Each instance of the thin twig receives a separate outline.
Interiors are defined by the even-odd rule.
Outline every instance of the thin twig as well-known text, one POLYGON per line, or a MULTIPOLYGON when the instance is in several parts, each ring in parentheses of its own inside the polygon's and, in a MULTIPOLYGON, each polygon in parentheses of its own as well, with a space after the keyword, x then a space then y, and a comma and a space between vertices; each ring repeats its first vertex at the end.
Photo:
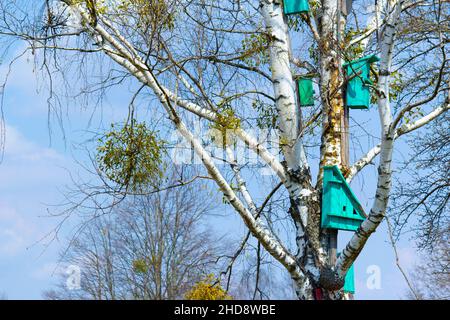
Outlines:
POLYGON ((402 274, 410 290, 413 294, 416 299, 417 300, 421 300, 420 299, 418 295, 415 291, 411 283, 408 278, 406 273, 404 270, 401 266, 399 257, 392 232, 391 225, 389 221, 389 218, 386 216, 385 218, 387 223, 389 236, 392 248, 393 248, 396 260, 396 264, 398 268, 402 274))

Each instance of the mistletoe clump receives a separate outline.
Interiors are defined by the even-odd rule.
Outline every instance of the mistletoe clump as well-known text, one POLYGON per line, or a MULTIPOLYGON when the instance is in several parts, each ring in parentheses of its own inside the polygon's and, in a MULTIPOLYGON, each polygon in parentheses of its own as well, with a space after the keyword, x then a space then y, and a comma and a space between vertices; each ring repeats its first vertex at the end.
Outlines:
POLYGON ((231 300, 232 298, 221 286, 219 281, 211 274, 201 281, 194 285, 192 289, 186 293, 185 298, 188 300, 231 300))
POLYGON ((167 0, 155 0, 151 1, 145 0, 122 0, 118 6, 119 11, 138 17, 137 26, 145 29, 150 28, 154 30, 162 27, 170 30, 174 29, 175 19, 174 11, 170 10, 169 5, 167 0))
POLYGON ((265 34, 252 34, 242 39, 242 47, 243 51, 240 60, 244 62, 250 66, 257 67, 261 65, 269 63, 269 55, 268 50, 270 43, 270 37, 265 34))
POLYGON ((165 142, 158 139, 155 132, 147 128, 145 122, 140 123, 134 120, 122 126, 111 125, 111 130, 99 139, 99 145, 97 148, 97 161, 99 170, 110 180, 119 185, 129 187, 134 190, 140 187, 154 184, 163 176, 163 155, 165 142))
POLYGON ((145 30, 150 29, 154 30, 159 29, 167 29, 171 30, 174 28, 175 20, 175 15, 172 9, 170 8, 167 0, 122 0, 114 2, 103 0, 68 0, 68 5, 78 5, 84 7, 90 17, 89 23, 92 25, 96 25, 98 21, 98 16, 107 14, 115 16, 121 19, 135 19, 136 26, 145 30))
POLYGON ((224 148, 230 145, 234 142, 234 134, 236 130, 240 128, 241 124, 241 120, 237 117, 232 109, 226 108, 222 113, 218 113, 216 122, 211 126, 211 131, 212 141, 224 148))
POLYGON ((364 52, 364 47, 361 42, 356 43, 352 45, 350 45, 351 40, 363 34, 368 30, 366 29, 362 29, 362 30, 351 28, 350 28, 344 32, 344 36, 343 47, 345 59, 348 61, 354 60, 360 58, 364 52))
POLYGON ((140 274, 145 274, 148 272, 148 268, 149 268, 145 260, 143 259, 136 259, 138 260, 134 260, 132 264, 134 272, 140 274))

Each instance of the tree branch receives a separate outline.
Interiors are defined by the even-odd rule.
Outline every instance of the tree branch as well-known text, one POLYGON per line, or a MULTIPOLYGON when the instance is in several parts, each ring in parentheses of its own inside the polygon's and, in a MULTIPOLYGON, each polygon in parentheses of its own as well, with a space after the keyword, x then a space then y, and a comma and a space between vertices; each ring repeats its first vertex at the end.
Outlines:
MULTIPOLYGON (((405 124, 400 127, 396 129, 394 137, 395 140, 403 135, 407 134, 422 127, 423 126, 429 123, 450 109, 450 105, 447 97, 447 101, 442 105, 423 117, 410 124, 405 124)), ((381 151, 381 145, 379 144, 370 150, 350 167, 349 172, 347 176, 347 182, 351 182, 356 175, 365 167, 372 162, 375 158, 381 151)))

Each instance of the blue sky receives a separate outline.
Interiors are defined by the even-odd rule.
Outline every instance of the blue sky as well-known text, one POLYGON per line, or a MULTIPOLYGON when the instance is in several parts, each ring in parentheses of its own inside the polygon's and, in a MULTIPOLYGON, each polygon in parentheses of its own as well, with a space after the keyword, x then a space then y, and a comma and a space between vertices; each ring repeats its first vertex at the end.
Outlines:
MULTIPOLYGON (((49 217, 47 210, 54 210, 53 205, 61 203, 64 186, 72 184, 68 172, 78 172, 79 168, 74 159, 85 159, 85 155, 72 146, 72 142, 80 142, 84 139, 90 112, 79 107, 71 107, 69 116, 65 121, 66 143, 56 123, 52 123, 53 131, 50 142, 48 126, 47 93, 33 70, 32 56, 24 56, 14 67, 8 85, 5 100, 4 113, 6 125, 6 140, 4 160, 0 165, 0 293, 4 293, 11 299, 40 299, 42 291, 49 288, 55 279, 53 275, 57 265, 58 251, 66 245, 64 241, 53 241, 49 247, 44 248, 45 241, 39 241, 54 229, 59 220, 49 217)), ((405 282, 395 265, 394 254, 387 237, 386 225, 384 223, 369 240, 365 249, 355 264, 356 292, 356 299, 395 299, 403 297, 407 290, 405 282), (366 284, 369 275, 366 271, 373 265, 379 266, 381 273, 381 289, 369 289, 366 284)), ((123 120, 131 93, 124 87, 104 102, 103 115, 98 114, 93 118, 93 128, 102 127, 102 118, 107 123, 123 120)), ((364 171, 364 182, 356 180, 353 187, 366 209, 371 206, 374 189, 375 166, 371 166, 364 171)), ((417 260, 417 255, 412 243, 405 239, 398 243, 401 264, 408 270, 417 260)), ((369 112, 356 111, 352 116, 375 123, 379 120, 375 109, 369 112)), ((341 233, 339 243, 343 244, 349 237, 349 233, 341 233)), ((0 65, 0 78, 5 77, 7 65, 0 65)), ((63 231, 62 236, 70 233, 70 222, 63 231)), ((376 134, 378 130, 374 124, 367 127, 376 134)), ((408 152, 404 145, 400 151, 408 152)))
MULTIPOLYGON (((86 155, 78 151, 71 143, 81 143, 85 138, 85 132, 91 112, 74 107, 70 115, 64 122, 66 139, 64 140, 57 123, 51 122, 52 132, 50 140, 48 125, 47 92, 33 70, 32 57, 26 56, 15 64, 6 89, 4 113, 6 125, 6 139, 4 157, 0 167, 0 291, 12 299, 39 299, 43 290, 50 288, 58 260, 58 251, 65 245, 64 238, 70 231, 75 222, 70 220, 62 232, 60 241, 55 240, 47 247, 50 238, 45 237, 54 230, 60 219, 48 217, 48 210, 55 213, 63 199, 62 195, 66 186, 71 186, 69 171, 76 175, 80 170, 74 159, 83 161, 86 155)), ((111 105, 105 117, 112 120, 124 117, 120 110, 111 105)), ((7 65, 1 65, 0 70, 0 77, 5 77, 7 65)))

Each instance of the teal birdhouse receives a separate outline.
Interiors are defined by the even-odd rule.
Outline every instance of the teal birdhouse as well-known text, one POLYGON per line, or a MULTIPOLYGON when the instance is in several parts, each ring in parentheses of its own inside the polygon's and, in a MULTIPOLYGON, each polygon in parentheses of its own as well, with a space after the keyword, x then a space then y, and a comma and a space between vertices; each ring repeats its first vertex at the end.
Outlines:
MULTIPOLYGON (((352 264, 348 270, 344 279, 344 284, 343 291, 346 293, 350 293, 354 294, 355 292, 355 288, 354 265, 352 264)), ((337 257, 339 257, 340 253, 339 254, 338 252, 337 257)))
POLYGON ((285 0, 283 1, 284 5, 284 12, 286 15, 293 14, 308 12, 309 10, 309 5, 308 0, 285 0))
POLYGON ((314 104, 314 95, 313 82, 311 78, 304 77, 297 79, 299 98, 300 106, 313 106, 314 104))
POLYGON ((366 216, 361 205, 348 184, 337 166, 325 166, 323 174, 322 207, 322 213, 321 224, 322 228, 327 228, 351 231, 356 231, 366 216))
POLYGON ((343 65, 345 69, 347 76, 349 79, 346 90, 346 104, 348 108, 355 109, 368 109, 370 104, 370 93, 369 86, 373 84, 370 78, 370 66, 371 64, 380 60, 377 56, 371 55, 354 61, 348 62, 343 65))
POLYGON ((354 274, 354 270, 353 263, 350 268, 348 270, 344 280, 345 280, 344 284, 343 291, 347 293, 351 293, 354 294, 355 292, 354 274))

